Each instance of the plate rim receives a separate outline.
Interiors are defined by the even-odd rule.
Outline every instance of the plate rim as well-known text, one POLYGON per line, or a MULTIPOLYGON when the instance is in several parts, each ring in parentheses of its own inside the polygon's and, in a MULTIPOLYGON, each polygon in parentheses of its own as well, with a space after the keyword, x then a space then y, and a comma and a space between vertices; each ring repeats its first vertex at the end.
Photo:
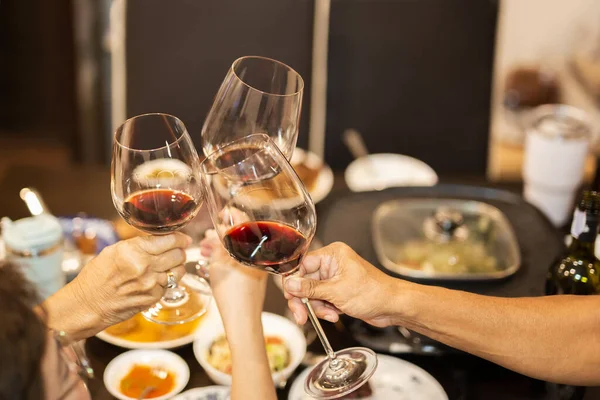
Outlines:
POLYGON ((107 343, 123 348, 133 350, 167 350, 179 348, 193 343, 197 332, 199 330, 203 323, 215 313, 216 305, 214 301, 211 301, 207 311, 201 318, 201 320, 193 331, 186 335, 177 339, 157 342, 139 342, 122 339, 108 333, 104 330, 97 333, 95 337, 107 343))
POLYGON ((96 334, 95 337, 105 342, 122 348, 134 350, 157 350, 161 349, 165 350, 178 348, 192 343, 194 339, 197 328, 189 334, 179 338, 165 341, 155 342, 141 342, 124 339, 118 337, 108 333, 104 330, 96 334))
POLYGON ((220 385, 210 385, 206 386, 198 387, 191 388, 178 394, 170 400, 186 400, 187 395, 194 395, 198 396, 204 394, 210 394, 210 391, 216 391, 223 394, 227 394, 231 392, 231 388, 226 386, 220 385))

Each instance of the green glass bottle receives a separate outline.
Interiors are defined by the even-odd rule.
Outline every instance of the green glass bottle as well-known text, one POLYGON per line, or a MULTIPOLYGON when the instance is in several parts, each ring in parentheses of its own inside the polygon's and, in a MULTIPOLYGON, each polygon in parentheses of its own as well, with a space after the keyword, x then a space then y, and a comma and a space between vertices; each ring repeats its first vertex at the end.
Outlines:
POLYGON ((572 241, 566 250, 551 266, 547 275, 546 288, 546 295, 566 294, 583 295, 600 294, 600 261, 595 255, 595 242, 600 226, 600 193, 593 191, 585 191, 582 196, 575 210, 571 231, 572 241))
MULTIPOLYGON (((566 250, 551 266, 548 272, 546 283, 546 295, 570 294, 575 295, 589 295, 600 294, 600 261, 595 255, 595 243, 600 227, 600 193, 593 191, 585 191, 582 196, 575 210, 571 230, 572 241, 566 250)), ((546 389, 551 398, 559 400, 582 400, 585 395, 585 388, 546 382, 546 389)))

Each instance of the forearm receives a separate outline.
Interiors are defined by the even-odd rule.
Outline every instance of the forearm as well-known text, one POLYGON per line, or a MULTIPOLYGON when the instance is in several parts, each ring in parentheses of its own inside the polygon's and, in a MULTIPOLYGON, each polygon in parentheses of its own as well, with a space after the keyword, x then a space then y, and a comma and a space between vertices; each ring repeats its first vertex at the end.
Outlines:
POLYGON ((94 335, 106 327, 102 323, 102 318, 95 312, 88 308, 88 304, 83 299, 84 297, 75 280, 64 287, 47 299, 35 309, 45 320, 48 327, 56 331, 64 331, 72 339, 76 341, 84 339, 94 335))
POLYGON ((532 298, 503 298, 483 296, 440 288, 410 284, 398 281, 395 292, 400 294, 392 304, 393 313, 392 320, 395 325, 401 325, 451 346, 476 355, 523 374, 536 378, 555 382, 580 385, 600 385, 600 318, 598 314, 600 296, 556 296, 532 298))
POLYGON ((232 351, 232 379, 231 400, 273 400, 277 399, 266 352, 260 314, 255 316, 242 312, 234 319, 228 319, 225 324, 227 337, 232 351))

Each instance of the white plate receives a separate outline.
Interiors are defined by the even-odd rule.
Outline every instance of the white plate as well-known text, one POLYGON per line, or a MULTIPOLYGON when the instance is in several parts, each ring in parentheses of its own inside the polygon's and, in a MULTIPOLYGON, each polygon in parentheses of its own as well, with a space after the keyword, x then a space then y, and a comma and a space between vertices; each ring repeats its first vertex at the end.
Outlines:
POLYGON ((106 342, 122 348, 131 349, 173 349, 187 345, 193 342, 194 336, 197 329, 196 331, 177 339, 158 342, 139 342, 127 340, 116 336, 111 335, 103 331, 96 334, 96 337, 106 342))
MULTIPOLYGON (((419 367, 406 361, 393 357, 385 355, 377 354, 378 362, 378 366, 374 374, 369 381, 373 395, 363 399, 376 400, 449 400, 440 383, 428 373, 419 367)), ((313 399, 304 392, 304 382, 311 368, 309 367, 302 372, 295 380, 289 392, 288 400, 311 400, 313 399)))
POLYGON ((386 153, 374 154, 354 160, 345 171, 345 180, 350 189, 355 192, 381 190, 391 187, 414 186, 432 186, 438 183, 438 177, 434 170, 427 164, 417 159, 405 155, 386 153))
POLYGON ((199 388, 194 388, 180 394, 171 400, 230 400, 230 388, 225 386, 219 386, 215 385, 199 388))
POLYGON ((110 334, 104 331, 97 333, 96 337, 106 342, 122 348, 131 349, 173 349, 187 345, 192 343, 196 334, 202 325, 207 322, 211 314, 215 312, 216 308, 215 302, 211 300, 207 313, 194 331, 187 335, 177 339, 157 342, 139 342, 127 340, 110 334))
POLYGON ((300 148, 296 148, 292 157, 292 166, 303 161, 310 167, 317 168, 321 165, 321 168, 316 180, 313 188, 309 192, 312 199, 315 204, 321 201, 331 192, 334 182, 334 175, 330 167, 326 164, 315 154, 300 148))
POLYGON ((124 395, 120 392, 119 388, 121 380, 126 376, 135 364, 147 365, 153 367, 163 367, 175 375, 175 384, 173 390, 163 396, 155 397, 154 400, 166 400, 181 392, 187 384, 189 380, 190 371, 188 366, 182 358, 176 354, 165 350, 132 350, 121 354, 113 359, 107 366, 104 372, 104 384, 108 391, 114 396, 123 400, 133 399, 124 395))

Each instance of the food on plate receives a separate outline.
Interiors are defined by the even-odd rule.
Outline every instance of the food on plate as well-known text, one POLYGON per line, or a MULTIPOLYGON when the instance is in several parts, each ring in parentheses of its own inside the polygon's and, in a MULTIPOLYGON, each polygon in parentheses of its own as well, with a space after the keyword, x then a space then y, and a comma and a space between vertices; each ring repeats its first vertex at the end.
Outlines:
MULTIPOLYGON (((265 343, 269 365, 272 372, 278 372, 287 367, 290 363, 290 352, 288 347, 284 341, 280 338, 275 336, 265 336, 265 343)), ((231 352, 227 340, 225 336, 221 336, 212 343, 208 350, 208 355, 207 359, 208 363, 216 369, 227 374, 231 374, 232 363, 231 362, 231 352)))
POLYGON ((190 322, 178 325, 164 325, 151 322, 145 319, 140 313, 130 319, 109 327, 104 331, 107 333, 125 340, 136 342, 159 342, 173 340, 189 335, 196 330, 199 323, 202 318, 197 319, 190 322))
POLYGON ((291 163, 294 169, 306 187, 309 192, 314 189, 318 178, 322 168, 323 164, 319 157, 313 153, 307 152, 301 149, 296 149, 292 158, 291 163))
POLYGON ((294 164, 293 167, 297 174, 309 191, 314 189, 316 182, 320 172, 321 168, 313 168, 304 163, 294 164))
POLYGON ((165 395, 171 391, 175 384, 175 378, 173 373, 162 367, 135 364, 125 377, 121 381, 119 386, 120 392, 126 396, 137 399, 142 395, 147 388, 153 388, 142 398, 154 398, 165 395))
POLYGON ((339 398, 340 400, 349 399, 365 399, 371 396, 373 392, 370 386, 369 381, 362 386, 358 389, 347 395, 343 396, 339 398))
POLYGON ((397 264, 407 267, 427 272, 448 273, 454 273, 458 274, 467 273, 490 273, 498 270, 498 263, 496 258, 490 255, 484 243, 471 241, 457 242, 451 242, 443 244, 432 242, 428 240, 410 240, 400 247, 398 253, 393 261, 397 264))

